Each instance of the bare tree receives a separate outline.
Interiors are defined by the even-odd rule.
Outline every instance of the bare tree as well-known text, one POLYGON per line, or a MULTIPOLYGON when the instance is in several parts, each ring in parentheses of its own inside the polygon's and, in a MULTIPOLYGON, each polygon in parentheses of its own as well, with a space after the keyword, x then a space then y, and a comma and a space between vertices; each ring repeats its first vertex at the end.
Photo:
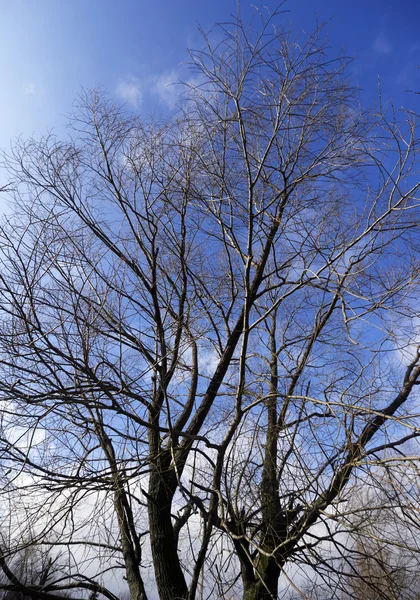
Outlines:
MULTIPOLYGON (((6 563, 4 555, 0 556, 0 560, 2 567, 2 577, 0 577, 2 591, 0 597, 4 600, 24 600, 32 596, 26 591, 32 589, 33 593, 40 592, 42 597, 42 591, 46 585, 50 583, 54 579, 60 579, 63 575, 62 565, 60 565, 60 556, 54 558, 48 550, 43 549, 39 546, 34 546, 27 544, 19 549, 15 552, 10 554, 6 563)), ((64 593, 60 597, 65 597, 64 593)))
MULTIPOLYGON (((346 550, 341 534, 348 525, 343 509, 362 480, 369 487, 378 465, 408 463, 403 444, 418 437, 415 390, 420 378, 417 300, 419 277, 417 146, 414 115, 363 111, 346 76, 347 59, 330 60, 323 49, 322 30, 296 40, 275 14, 248 27, 239 18, 222 26, 216 46, 205 36, 205 49, 190 54, 195 73, 180 111, 171 120, 142 120, 113 104, 100 92, 83 94, 71 119, 72 139, 63 142, 51 136, 18 144, 6 160, 14 191, 15 213, 1 229, 0 305, 2 312, 0 342, 2 429, 0 440, 4 485, 2 517, 17 533, 31 525, 38 543, 68 550, 70 566, 67 578, 42 590, 42 598, 62 590, 115 597, 115 578, 125 577, 132 600, 144 600, 155 587, 161 600, 241 597, 245 600, 276 599, 291 582, 298 589, 302 573, 329 579, 346 550)), ((399 490, 400 506, 413 510, 415 502, 406 503, 407 490, 399 490)))
POLYGON ((359 483, 359 488, 354 488, 351 495, 341 508, 339 516, 341 532, 335 534, 335 551, 330 558, 330 563, 335 566, 328 571, 324 569, 312 570, 312 577, 302 581, 298 590, 287 595, 288 600, 308 597, 312 600, 320 598, 335 598, 339 600, 361 600, 367 598, 374 600, 418 600, 420 593, 417 576, 419 563, 418 473, 410 467, 407 472, 387 462, 385 472, 379 465, 370 479, 359 483), (408 489, 411 499, 406 496, 408 489))
POLYGON ((347 511, 349 516, 349 537, 347 545, 346 568, 344 572, 349 576, 342 586, 345 591, 341 598, 358 598, 413 600, 420 598, 420 590, 417 578, 419 559, 419 541, 418 468, 409 467, 403 470, 388 463, 384 470, 376 468, 375 481, 364 487, 351 500, 347 511))

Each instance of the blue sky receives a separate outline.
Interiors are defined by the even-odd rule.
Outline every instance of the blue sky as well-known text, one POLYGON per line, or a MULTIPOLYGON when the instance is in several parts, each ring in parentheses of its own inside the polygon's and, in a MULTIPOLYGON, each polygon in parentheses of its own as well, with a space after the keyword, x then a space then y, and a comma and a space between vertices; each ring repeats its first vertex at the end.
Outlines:
MULTIPOLYGON (((138 112, 164 111, 176 101, 177 87, 167 85, 185 75, 186 48, 201 46, 197 23, 207 30, 216 22, 228 19, 230 14, 236 12, 236 0, 51 0, 0 0, 0 72, 2 80, 0 99, 0 148, 7 148, 16 136, 37 136, 50 129, 62 133, 65 117, 82 86, 88 88, 100 85, 121 101, 126 101, 138 112)), ((290 0, 284 4, 284 19, 292 21, 295 32, 311 31, 317 23, 331 19, 327 27, 331 57, 343 48, 347 55, 355 57, 350 74, 354 82, 361 86, 363 102, 372 102, 377 92, 377 76, 380 75, 383 97, 420 113, 420 96, 407 93, 407 89, 420 89, 420 2, 413 0, 346 0, 290 0)), ((242 13, 252 15, 251 1, 241 0, 242 13)), ((261 4, 273 9, 278 3, 272 0, 264 0, 261 4)))

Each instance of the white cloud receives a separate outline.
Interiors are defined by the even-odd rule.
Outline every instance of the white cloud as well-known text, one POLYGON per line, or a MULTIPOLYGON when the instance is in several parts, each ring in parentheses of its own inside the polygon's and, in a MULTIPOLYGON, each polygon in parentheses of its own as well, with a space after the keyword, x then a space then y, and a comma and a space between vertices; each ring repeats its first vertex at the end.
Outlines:
POLYGON ((412 307, 414 317, 405 319, 394 327, 394 340, 396 357, 398 362, 403 365, 406 366, 413 361, 417 354, 420 342, 420 317, 418 317, 419 311, 412 307))
MULTIPOLYGON (((145 98, 153 102, 157 101, 171 110, 173 109, 187 97, 186 91, 190 88, 200 88, 203 82, 202 78, 196 77, 188 77, 188 72, 183 72, 177 68, 155 75, 150 75, 140 78, 134 75, 130 74, 119 80, 116 89, 116 95, 125 102, 137 109, 145 98)), ((201 95, 206 93, 205 89, 200 89, 201 95)))
POLYGON ((143 94, 143 86, 141 81, 137 76, 129 75, 122 79, 118 83, 116 90, 117 95, 123 100, 134 107, 134 108, 138 108, 142 100, 143 94))
POLYGON ((180 92, 180 87, 177 83, 179 79, 179 74, 173 70, 169 72, 160 75, 155 78, 153 88, 153 92, 158 96, 160 101, 165 104, 170 108, 174 108, 178 100, 180 92))
POLYGON ((36 94, 37 90, 37 88, 35 84, 33 83, 25 83, 23 87, 24 94, 27 96, 33 96, 36 94))
POLYGON ((410 47, 409 52, 410 54, 417 53, 420 51, 420 42, 416 42, 410 47))
POLYGON ((384 34, 382 32, 376 36, 372 46, 374 51, 378 54, 384 55, 388 55, 392 53, 393 48, 390 42, 384 34))

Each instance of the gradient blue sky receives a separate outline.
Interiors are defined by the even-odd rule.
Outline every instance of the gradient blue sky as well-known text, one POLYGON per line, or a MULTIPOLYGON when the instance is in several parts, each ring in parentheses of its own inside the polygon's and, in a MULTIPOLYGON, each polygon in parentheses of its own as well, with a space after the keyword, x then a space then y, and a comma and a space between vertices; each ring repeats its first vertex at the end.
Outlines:
MULTIPOLYGON (((68 112, 81 87, 103 86, 114 96, 129 103, 135 111, 148 113, 153 110, 165 110, 176 101, 177 88, 168 84, 185 75, 186 47, 200 47, 197 22, 207 30, 216 22, 228 19, 230 14, 237 12, 235 0, 10 0, 0 0, 0 72, 2 80, 0 99, 0 148, 7 148, 16 136, 38 136, 50 128, 61 132, 68 112)), ((292 22, 296 32, 313 30, 317 19, 321 22, 331 19, 327 27, 332 56, 342 49, 355 59, 351 69, 354 82, 361 85, 363 102, 371 102, 377 93, 377 76, 380 75, 383 97, 420 113, 420 97, 404 91, 420 87, 420 0, 410 0, 317 0, 289 0, 283 7, 289 11, 283 18, 292 22)), ((252 14, 251 1, 241 0, 242 12, 246 15, 252 14)), ((273 9, 279 2, 264 0, 260 3, 273 9)))

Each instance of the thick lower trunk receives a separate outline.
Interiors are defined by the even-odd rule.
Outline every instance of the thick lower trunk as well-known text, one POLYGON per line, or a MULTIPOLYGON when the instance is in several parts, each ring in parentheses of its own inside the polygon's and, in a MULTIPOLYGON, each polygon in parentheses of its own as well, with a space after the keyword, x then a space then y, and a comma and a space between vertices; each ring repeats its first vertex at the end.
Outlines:
POLYGON ((155 576, 160 600, 184 600, 188 598, 188 590, 181 567, 177 551, 177 546, 171 516, 172 487, 161 472, 151 472, 149 483, 148 505, 150 536, 152 554, 155 576))
POLYGON ((147 600, 147 596, 145 590, 142 579, 140 574, 138 560, 129 541, 126 537, 126 532, 124 532, 124 527, 120 526, 121 540, 122 544, 125 567, 127 583, 129 588, 131 600, 147 600))
POLYGON ((278 594, 278 582, 280 574, 280 569, 275 560, 270 557, 261 557, 259 563, 259 571, 261 579, 257 575, 257 579, 249 583, 244 582, 243 600, 277 600, 278 594))
POLYGON ((144 588, 142 580, 138 574, 138 567, 129 559, 125 558, 125 562, 127 583, 129 588, 131 600, 147 600, 147 596, 144 588))
POLYGON ((273 318, 273 327, 270 333, 271 362, 270 367, 270 395, 267 405, 267 429, 264 460, 261 483, 261 508, 262 524, 260 546, 264 553, 261 553, 255 563, 251 579, 245 576, 243 580, 244 589, 243 600, 276 600, 278 592, 278 582, 281 570, 279 563, 281 557, 276 556, 279 545, 285 539, 286 531, 286 516, 282 509, 279 497, 277 465, 277 449, 279 432, 277 402, 278 383, 277 360, 277 353, 275 335, 276 314, 273 318))
POLYGON ((131 509, 127 505, 127 501, 124 490, 121 488, 115 492, 114 499, 114 504, 118 519, 121 543, 125 566, 127 583, 129 588, 131 600, 148 600, 140 572, 140 546, 138 540, 132 538, 138 534, 130 529, 130 519, 132 519, 131 509))
POLYGON ((130 593, 131 600, 148 600, 140 572, 141 554, 141 548, 139 539, 134 524, 134 520, 132 510, 124 488, 124 473, 117 460, 112 442, 105 430, 102 420, 96 414, 96 431, 97 435, 111 468, 114 490, 114 506, 117 516, 122 550, 126 574, 126 578, 130 593))

